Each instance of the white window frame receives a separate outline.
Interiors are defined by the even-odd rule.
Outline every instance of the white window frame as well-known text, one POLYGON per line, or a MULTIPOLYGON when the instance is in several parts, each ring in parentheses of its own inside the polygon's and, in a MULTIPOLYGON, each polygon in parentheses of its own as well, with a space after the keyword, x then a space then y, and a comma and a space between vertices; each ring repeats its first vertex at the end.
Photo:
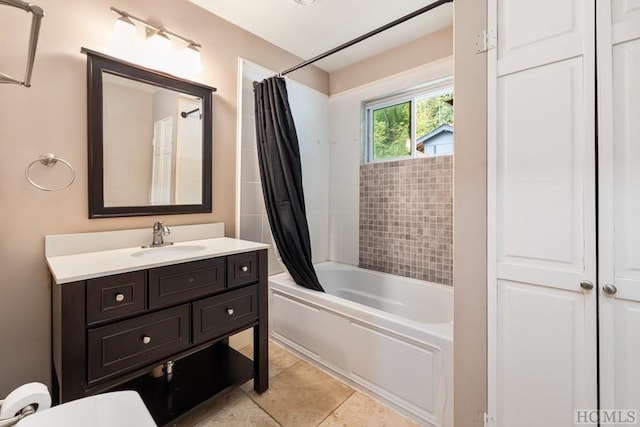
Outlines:
MULTIPOLYGON (((415 109, 416 101, 436 97, 448 93, 453 93, 453 77, 449 76, 429 83, 377 98, 364 101, 362 105, 364 124, 363 145, 364 143, 364 163, 376 163, 412 159, 417 158, 416 148, 415 109), (403 156, 391 157, 379 159, 373 159, 374 150, 373 145, 373 112, 376 110, 407 102, 411 100, 410 140, 410 154, 403 156)), ((438 156, 438 154, 424 156, 429 157, 438 156)))

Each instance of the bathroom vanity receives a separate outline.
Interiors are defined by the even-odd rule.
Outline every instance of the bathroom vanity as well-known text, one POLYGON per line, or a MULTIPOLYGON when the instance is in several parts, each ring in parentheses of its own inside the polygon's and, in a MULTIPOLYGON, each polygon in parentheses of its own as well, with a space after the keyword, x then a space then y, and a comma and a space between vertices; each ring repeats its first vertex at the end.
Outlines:
POLYGON ((133 389, 139 392, 156 422, 163 426, 204 402, 220 396, 253 378, 255 390, 260 393, 268 389, 267 245, 222 237, 180 242, 171 246, 143 249, 139 246, 46 257, 52 277, 53 373, 53 393, 60 403, 109 390, 133 389), (253 361, 229 346, 228 336, 253 328, 253 361))

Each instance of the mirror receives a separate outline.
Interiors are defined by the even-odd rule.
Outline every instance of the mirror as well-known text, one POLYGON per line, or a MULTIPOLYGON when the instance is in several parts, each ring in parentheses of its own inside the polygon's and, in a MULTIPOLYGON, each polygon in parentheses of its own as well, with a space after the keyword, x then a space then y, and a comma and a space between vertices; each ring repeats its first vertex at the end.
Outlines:
POLYGON ((86 49, 81 49, 87 56, 88 88, 89 164, 89 218, 124 216, 197 213, 212 212, 212 95, 214 88, 141 67, 86 49))

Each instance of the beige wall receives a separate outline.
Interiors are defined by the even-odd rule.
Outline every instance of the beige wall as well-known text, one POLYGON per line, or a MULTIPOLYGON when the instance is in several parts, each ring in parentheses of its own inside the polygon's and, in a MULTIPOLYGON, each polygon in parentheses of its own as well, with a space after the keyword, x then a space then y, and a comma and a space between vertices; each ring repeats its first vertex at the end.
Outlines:
POLYGON ((330 75, 330 91, 331 95, 386 77, 446 58, 453 54, 453 26, 444 29, 361 61, 334 72, 330 75))
MULTIPOLYGON (((238 55, 277 71, 294 65, 300 60, 183 0, 90 0, 37 0, 37 4, 45 10, 31 88, 0 84, 0 225, 0 398, 13 388, 28 381, 50 382, 50 294, 44 257, 44 235, 76 232, 151 227, 154 220, 163 220, 169 225, 225 221, 227 235, 234 234, 237 82, 238 55), (115 16, 108 8, 112 5, 144 18, 160 23, 169 29, 203 44, 202 54, 204 70, 201 82, 218 88, 215 98, 214 131, 214 197, 212 214, 88 220, 87 196, 86 59, 80 52, 81 46, 104 52, 109 44, 115 16), (65 191, 44 192, 31 187, 24 178, 24 170, 28 163, 44 152, 53 152, 70 162, 77 169, 77 180, 65 191)), ((23 12, 0 5, 0 71, 21 76, 29 17, 23 12)), ((328 94, 328 75, 311 67, 296 73, 295 79, 328 94)))
POLYGON ((486 0, 456 0, 454 5, 455 47, 454 77, 455 106, 454 222, 454 417, 456 426, 470 427, 483 426, 483 414, 486 410, 486 254, 486 54, 475 54, 476 35, 486 28, 486 0))

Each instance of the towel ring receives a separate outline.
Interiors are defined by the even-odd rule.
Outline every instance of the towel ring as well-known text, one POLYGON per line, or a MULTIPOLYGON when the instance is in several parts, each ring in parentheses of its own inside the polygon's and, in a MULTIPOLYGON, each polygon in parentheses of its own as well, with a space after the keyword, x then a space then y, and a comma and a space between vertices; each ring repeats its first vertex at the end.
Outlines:
POLYGON ((76 176, 75 171, 71 164, 63 159, 58 157, 52 153, 43 154, 38 158, 30 163, 27 167, 25 171, 25 176, 28 182, 35 187, 41 190, 46 191, 57 191, 62 190, 70 186, 74 181, 76 176), (38 162, 46 166, 54 166, 59 162, 65 165, 69 169, 71 178, 68 183, 63 186, 55 188, 50 188, 42 186, 33 181, 33 180, 30 176, 30 171, 33 165, 34 165, 38 162))

